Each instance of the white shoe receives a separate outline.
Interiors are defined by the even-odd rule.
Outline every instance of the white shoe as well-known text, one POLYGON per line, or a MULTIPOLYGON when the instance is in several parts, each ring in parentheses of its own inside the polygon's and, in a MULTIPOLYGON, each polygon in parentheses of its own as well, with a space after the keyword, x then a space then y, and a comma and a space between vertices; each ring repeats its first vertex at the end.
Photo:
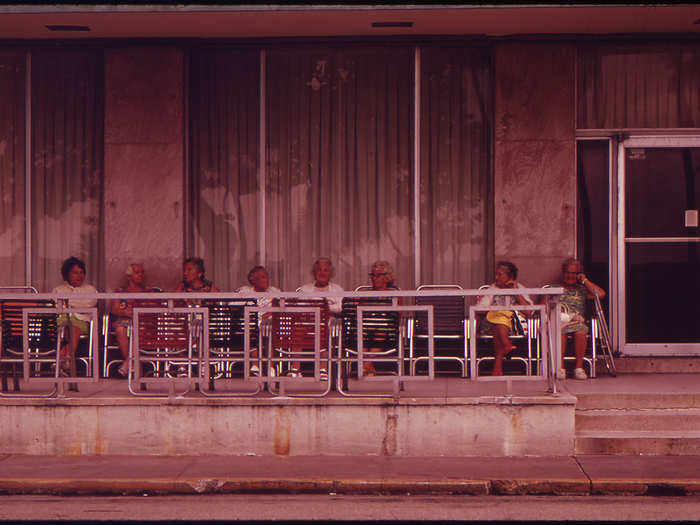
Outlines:
POLYGON ((250 368, 250 375, 256 377, 260 376, 260 371, 258 366, 256 365, 252 365, 250 368))
POLYGON ((574 373, 574 378, 578 380, 586 380, 588 377, 584 369, 582 368, 575 368, 574 373))

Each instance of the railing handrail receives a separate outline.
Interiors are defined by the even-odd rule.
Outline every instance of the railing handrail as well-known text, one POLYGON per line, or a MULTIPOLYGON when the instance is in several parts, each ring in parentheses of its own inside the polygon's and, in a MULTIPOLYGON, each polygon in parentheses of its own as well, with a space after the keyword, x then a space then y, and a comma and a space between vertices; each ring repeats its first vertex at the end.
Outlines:
POLYGON ((495 287, 491 287, 487 289, 444 289, 420 290, 354 291, 332 292, 325 291, 303 292, 249 292, 245 293, 231 292, 110 292, 84 293, 0 293, 0 301, 5 300, 34 299, 64 300, 77 299, 84 300, 88 299, 103 300, 125 299, 198 300, 204 299, 217 300, 252 298, 343 297, 420 297, 455 296, 520 295, 538 295, 557 296, 565 293, 562 287, 504 289, 495 287))

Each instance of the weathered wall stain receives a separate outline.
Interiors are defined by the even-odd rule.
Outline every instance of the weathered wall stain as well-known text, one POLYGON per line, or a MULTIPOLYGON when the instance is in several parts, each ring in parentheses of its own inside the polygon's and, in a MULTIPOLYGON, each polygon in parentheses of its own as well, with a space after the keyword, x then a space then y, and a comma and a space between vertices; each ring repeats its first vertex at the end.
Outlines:
POLYGON ((395 456, 397 452, 397 431, 398 415, 396 412, 396 407, 392 406, 387 408, 386 414, 384 435, 382 441, 382 449, 381 454, 384 456, 395 456))
POLYGON ((273 444, 275 455, 288 456, 290 453, 290 426, 289 411, 284 407, 277 407, 275 410, 273 444))

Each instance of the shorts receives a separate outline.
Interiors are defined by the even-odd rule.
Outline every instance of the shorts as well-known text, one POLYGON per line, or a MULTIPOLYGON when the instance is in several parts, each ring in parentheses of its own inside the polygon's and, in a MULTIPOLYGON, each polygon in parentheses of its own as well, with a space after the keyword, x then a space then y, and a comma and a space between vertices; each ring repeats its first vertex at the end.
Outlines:
MULTIPOLYGON (((79 327, 81 335, 88 335, 90 330, 90 322, 79 319, 73 314, 70 314, 70 323, 74 326, 79 327)), ((57 319, 57 326, 63 326, 68 324, 68 314, 60 314, 57 319)))
MULTIPOLYGON (((495 327, 499 325, 504 325, 501 323, 493 323, 488 320, 484 318, 479 321, 479 329, 478 331, 479 335, 494 335, 495 327)), ((511 324, 508 325, 508 335, 514 335, 511 324)))

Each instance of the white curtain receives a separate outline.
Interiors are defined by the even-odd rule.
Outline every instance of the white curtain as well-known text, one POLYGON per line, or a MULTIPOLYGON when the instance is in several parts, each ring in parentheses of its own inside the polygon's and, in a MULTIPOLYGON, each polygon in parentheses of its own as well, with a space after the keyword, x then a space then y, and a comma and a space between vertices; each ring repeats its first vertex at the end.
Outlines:
POLYGON ((25 88, 25 52, 12 50, 7 51, 3 50, 0 54, 0 186, 2 190, 0 201, 0 286, 26 285, 25 264, 25 88))
POLYGON ((483 283, 492 268, 491 121, 490 49, 468 46, 424 48, 421 103, 420 225, 416 224, 414 178, 415 49, 405 45, 347 45, 266 47, 265 51, 265 100, 259 101, 259 51, 250 47, 202 47, 193 50, 190 71, 190 186, 191 233, 187 236, 187 253, 204 257, 208 276, 222 290, 232 290, 244 283, 248 268, 264 261, 270 272, 272 284, 289 291, 311 280, 310 269, 316 257, 329 256, 337 269, 334 281, 349 290, 369 282, 368 272, 373 261, 384 259, 393 264, 399 288, 414 289, 416 257, 421 265, 420 283, 456 283, 469 287, 483 283), (259 103, 265 106, 265 188, 258 188, 259 103), (259 196, 264 195, 264 224, 260 223, 259 196), (418 255, 415 244, 417 227, 422 231, 418 255), (263 253, 259 253, 261 234, 265 239, 263 253))
POLYGON ((582 129, 629 128, 700 128, 700 44, 696 40, 682 43, 648 43, 608 44, 602 43, 580 44, 578 55, 578 95, 577 128, 582 129))
POLYGON ((86 281, 104 290, 104 258, 103 209, 104 71, 102 50, 93 48, 59 48, 40 48, 32 51, 31 74, 31 102, 32 149, 31 158, 32 284, 41 291, 49 291, 63 280, 59 271, 63 260, 70 256, 75 256, 85 261, 87 268, 86 281))
POLYGON ((414 256, 412 218, 413 188, 412 184, 413 54, 411 47, 391 48, 327 48, 270 50, 267 56, 268 171, 266 192, 267 204, 266 227, 268 265, 283 288, 294 289, 311 279, 310 270, 313 260, 320 256, 330 256, 336 269, 335 281, 348 290, 368 282, 369 267, 374 260, 386 259, 394 266, 398 286, 411 288, 414 256))
POLYGON ((493 217, 491 152, 492 107, 489 48, 432 46, 421 49, 421 167, 420 171, 421 261, 420 284, 458 284, 465 288, 477 288, 490 277, 493 265, 493 217))
POLYGON ((190 134, 191 146, 190 159, 191 173, 189 190, 192 221, 191 231, 187 238, 187 256, 198 256, 204 258, 206 275, 221 290, 234 290, 244 284, 248 269, 259 262, 258 238, 260 229, 259 212, 258 162, 259 134, 259 51, 255 49, 206 49, 192 54, 190 63, 191 73, 190 134))

